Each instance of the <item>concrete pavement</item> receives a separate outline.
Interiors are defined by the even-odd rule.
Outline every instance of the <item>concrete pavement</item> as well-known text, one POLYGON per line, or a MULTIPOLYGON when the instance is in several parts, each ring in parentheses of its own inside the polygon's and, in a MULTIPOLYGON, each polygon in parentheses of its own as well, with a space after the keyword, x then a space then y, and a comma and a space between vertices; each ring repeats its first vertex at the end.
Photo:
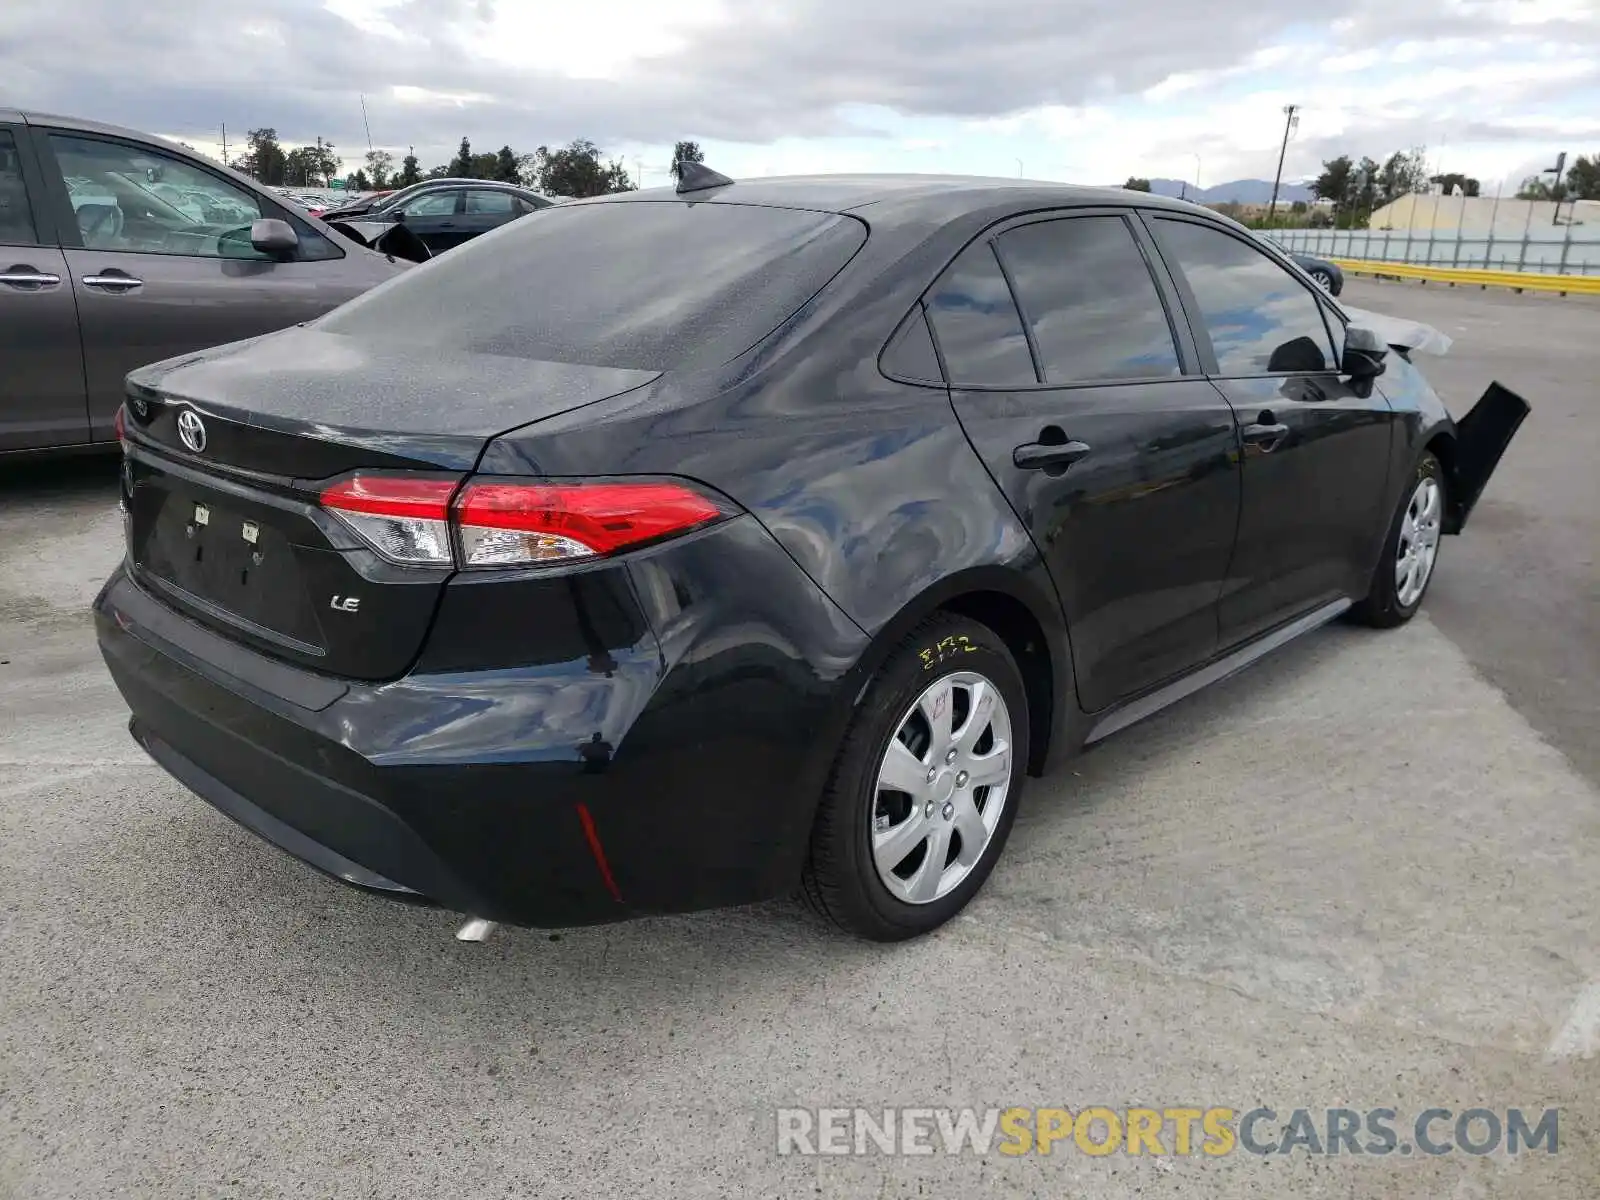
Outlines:
MULTIPOLYGON (((1449 541, 1422 617, 1388 634, 1337 625, 1107 743, 1029 791, 1006 857, 968 914, 934 937, 894 948, 837 938, 789 904, 550 935, 504 928, 482 947, 451 941, 455 918, 351 894, 244 833, 151 766, 125 735, 125 712, 95 653, 85 605, 120 553, 112 470, 62 463, 0 489, 0 1197, 837 1196, 1572 1198, 1600 1193, 1600 795, 1585 774, 1595 726, 1580 727, 1595 680, 1525 687, 1518 664, 1561 647, 1574 676, 1594 651, 1594 570, 1559 552, 1584 525, 1579 481, 1550 478, 1600 425, 1575 399, 1597 372, 1595 348, 1570 346, 1559 360, 1463 300, 1427 298, 1458 343, 1440 382, 1477 392, 1474 353, 1537 408, 1464 538, 1449 541), (1506 1156, 1092 1158, 1063 1147, 1048 1157, 778 1157, 774 1110, 785 1106, 1095 1105, 1397 1108, 1562 1107, 1559 1153, 1506 1156)), ((1350 300, 1370 308, 1411 292, 1365 284, 1350 300)))

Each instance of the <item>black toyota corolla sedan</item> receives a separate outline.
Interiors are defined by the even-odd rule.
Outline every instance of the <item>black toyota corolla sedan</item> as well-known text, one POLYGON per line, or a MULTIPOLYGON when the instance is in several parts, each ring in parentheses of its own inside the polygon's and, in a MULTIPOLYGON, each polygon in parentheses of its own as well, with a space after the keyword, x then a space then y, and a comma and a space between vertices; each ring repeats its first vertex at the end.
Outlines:
POLYGON ((679 186, 558 206, 428 263, 305 326, 160 363, 130 375, 122 421, 127 556, 96 602, 98 637, 141 746, 186 787, 287 852, 352 884, 498 921, 552 927, 742 903, 797 890, 847 930, 887 941, 933 929, 964 907, 996 866, 1026 777, 1347 611, 1376 627, 1405 623, 1422 602, 1444 534, 1459 532, 1527 406, 1497 384, 1457 423, 1411 362, 1404 338, 1359 323, 1250 233, 1209 211, 1147 195, 1006 181, 917 177, 730 180, 694 166, 679 186))

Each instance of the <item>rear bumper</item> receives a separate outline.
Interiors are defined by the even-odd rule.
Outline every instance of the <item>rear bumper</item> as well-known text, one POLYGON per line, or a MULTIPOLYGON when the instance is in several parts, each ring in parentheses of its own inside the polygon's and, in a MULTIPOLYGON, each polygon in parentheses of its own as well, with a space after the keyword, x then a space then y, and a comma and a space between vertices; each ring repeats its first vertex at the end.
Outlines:
MULTIPOLYGON (((118 570, 95 603, 101 654, 132 712, 131 733, 167 772, 233 819, 305 862, 354 886, 519 925, 568 926, 747 902, 781 893, 795 884, 827 760, 819 735, 844 722, 839 699, 865 640, 752 521, 740 520, 629 565, 640 621, 615 623, 638 640, 578 659, 495 670, 422 672, 388 683, 363 685, 303 672, 217 636, 163 604, 118 570)), ((468 591, 444 604, 476 605, 468 591)))

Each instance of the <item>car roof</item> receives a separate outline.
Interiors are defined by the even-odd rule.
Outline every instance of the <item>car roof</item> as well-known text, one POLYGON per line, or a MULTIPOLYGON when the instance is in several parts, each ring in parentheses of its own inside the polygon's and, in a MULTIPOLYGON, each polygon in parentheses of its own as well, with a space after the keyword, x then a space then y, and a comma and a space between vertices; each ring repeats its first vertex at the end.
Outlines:
POLYGON ((448 178, 425 179, 398 189, 390 189, 391 194, 398 191, 422 190, 431 187, 466 187, 511 190, 533 194, 533 190, 525 185, 496 180, 459 177, 446 177, 448 178))
POLYGON ((929 210, 946 210, 951 216, 979 209, 1014 207, 1018 212, 1033 208, 1096 205, 1140 206, 1217 215, 1183 201, 1115 187, 1099 187, 1000 177, 899 174, 843 174, 755 178, 697 192, 680 194, 669 188, 653 188, 585 200, 578 203, 678 200, 692 202, 719 202, 862 214, 875 223, 898 212, 932 215, 929 210))
POLYGON ((15 114, 15 118, 26 124, 39 124, 85 132, 96 132, 145 141, 156 140, 170 143, 174 140, 145 132, 102 122, 64 115, 32 111, 23 111, 15 114))

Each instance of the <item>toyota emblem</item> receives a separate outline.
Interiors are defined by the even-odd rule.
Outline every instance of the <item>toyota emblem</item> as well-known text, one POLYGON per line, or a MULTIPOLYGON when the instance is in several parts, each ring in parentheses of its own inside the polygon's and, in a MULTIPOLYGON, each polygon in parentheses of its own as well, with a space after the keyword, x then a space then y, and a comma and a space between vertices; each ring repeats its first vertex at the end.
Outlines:
POLYGON ((177 426, 180 438, 185 446, 194 453, 200 453, 205 450, 207 439, 206 429, 199 415, 191 410, 186 409, 178 415, 177 426))

